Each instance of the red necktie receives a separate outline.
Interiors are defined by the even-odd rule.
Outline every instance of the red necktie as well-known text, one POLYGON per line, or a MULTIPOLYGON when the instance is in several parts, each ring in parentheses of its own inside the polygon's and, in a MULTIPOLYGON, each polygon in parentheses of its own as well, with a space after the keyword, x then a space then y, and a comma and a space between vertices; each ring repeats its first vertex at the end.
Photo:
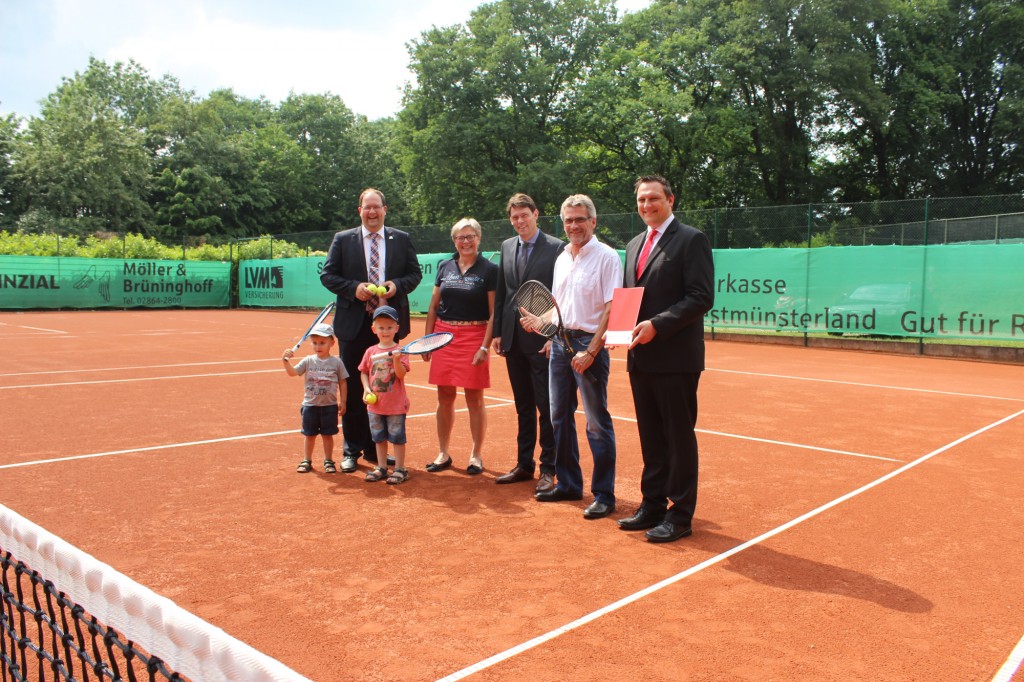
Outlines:
POLYGON ((638 280, 641 277, 653 246, 654 240, 657 233, 654 229, 649 230, 647 239, 638 258, 636 275, 638 280))

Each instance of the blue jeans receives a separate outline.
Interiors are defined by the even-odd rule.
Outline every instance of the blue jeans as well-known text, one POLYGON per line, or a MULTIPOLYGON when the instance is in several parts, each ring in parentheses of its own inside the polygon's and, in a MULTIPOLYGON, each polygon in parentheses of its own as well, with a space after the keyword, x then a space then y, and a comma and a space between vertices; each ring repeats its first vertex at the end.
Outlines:
MULTIPOLYGON (((610 505, 615 503, 614 493, 616 446, 612 420, 607 407, 607 389, 610 365, 608 352, 602 349, 586 372, 591 378, 574 372, 571 365, 572 354, 567 353, 563 343, 557 339, 552 343, 549 367, 549 390, 552 424, 555 438, 556 458, 555 467, 559 490, 571 493, 582 493, 583 483, 575 419, 575 412, 578 406, 577 390, 582 401, 586 418, 586 434, 594 462, 591 490, 596 500, 610 505)), ((585 350, 594 335, 584 335, 571 339, 573 351, 585 350)))
POLYGON ((396 445, 406 445, 405 414, 389 415, 382 415, 367 411, 368 421, 372 439, 374 443, 389 442, 396 445))

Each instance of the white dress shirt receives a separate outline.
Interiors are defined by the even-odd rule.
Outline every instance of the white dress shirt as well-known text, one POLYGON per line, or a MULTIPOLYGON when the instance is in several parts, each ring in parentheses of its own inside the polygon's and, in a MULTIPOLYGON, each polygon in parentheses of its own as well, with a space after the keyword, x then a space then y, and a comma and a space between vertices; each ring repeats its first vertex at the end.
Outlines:
POLYGON ((562 315, 564 328, 593 333, 597 331, 606 306, 612 299, 615 288, 623 286, 623 268, 621 259, 615 250, 592 237, 579 251, 575 258, 570 253, 568 245, 556 259, 553 276, 553 293, 562 315))

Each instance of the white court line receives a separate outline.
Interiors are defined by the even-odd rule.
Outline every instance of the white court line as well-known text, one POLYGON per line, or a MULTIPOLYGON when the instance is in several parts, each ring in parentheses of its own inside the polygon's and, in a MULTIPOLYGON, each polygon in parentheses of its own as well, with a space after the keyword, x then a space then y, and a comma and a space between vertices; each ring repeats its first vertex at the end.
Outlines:
POLYGON ((0 390, 25 389, 47 388, 69 386, 126 383, 194 378, 220 377, 227 376, 269 373, 281 373, 281 369, 273 370, 258 370, 238 372, 229 372, 202 374, 168 376, 164 377, 148 377, 124 379, 66 382, 39 384, 0 386, 0 390))
POLYGON ((10 377, 61 374, 73 374, 99 372, 106 372, 136 370, 171 368, 225 365, 269 362, 275 360, 280 361, 280 358, 271 358, 268 359, 204 362, 135 366, 111 367, 104 368, 76 369, 71 370, 67 369, 31 372, 0 373, 0 378, 10 377))
POLYGON ((1007 660, 994 677, 992 682, 1010 682, 1024 661, 1024 638, 1023 636, 1010 655, 1007 660))
MULTIPOLYGON (((0 470, 29 465, 51 463, 115 455, 175 448, 198 445, 266 437, 299 432, 292 430, 221 438, 183 443, 129 449, 46 460, 38 460, 5 465, 0 465, 0 470)), ((749 440, 790 447, 896 462, 900 460, 814 446, 763 439, 734 434, 696 429, 696 431, 736 439, 749 440)), ((485 400, 498 402, 485 407, 488 408, 514 406, 514 400, 485 395, 485 400)), ((407 419, 437 416, 434 412, 407 415, 407 419)), ((436 387, 413 384, 407 384, 407 388, 433 389, 436 387)), ((613 419, 635 423, 635 418, 612 416, 613 419)), ((460 413, 468 412, 467 408, 459 408, 454 411, 460 413)), ((577 414, 583 414, 582 409, 578 409, 577 414)))
MULTIPOLYGON (((1018 402, 1024 402, 1024 398, 1019 398, 944 391, 939 390, 870 383, 818 378, 747 371, 707 368, 704 372, 716 372, 751 376, 826 383, 892 390, 916 392, 955 396, 1018 402)), ((623 358, 612 358, 613 361, 626 362, 623 358)))
POLYGON ((774 378, 845 385, 902 391, 917 392, 962 397, 979 398, 1017 402, 1024 402, 1024 398, 1017 398, 1001 396, 984 395, 918 388, 848 381, 774 374, 744 371, 719 369, 709 369, 705 371, 774 378))
MULTIPOLYGON (((725 438, 737 438, 741 440, 753 440, 757 442, 766 442, 772 445, 782 445, 786 447, 801 447, 805 450, 812 450, 819 453, 834 453, 838 455, 848 455, 852 457, 862 457, 872 460, 881 460, 885 462, 901 462, 904 460, 895 460, 890 457, 880 457, 876 455, 865 455, 861 453, 852 453, 847 450, 835 450, 830 447, 820 447, 816 445, 803 445, 798 442, 787 442, 783 440, 771 440, 767 438, 757 438, 753 436, 743 436, 736 433, 726 433, 722 431, 710 431, 706 429, 692 429, 698 433, 704 433, 721 436, 725 438)), ((615 417, 611 418, 623 422, 632 422, 636 424, 637 420, 632 417, 615 417)), ((583 411, 577 410, 578 415, 583 411)))
POLYGON ((816 451, 825 452, 892 462, 902 462, 903 460, 871 455, 849 451, 800 444, 753 437, 701 429, 695 429, 696 432, 720 436, 728 438, 734 438, 788 447, 808 449, 816 451))
MULTIPOLYGON (((37 460, 0 465, 0 470, 37 465, 58 463, 78 460, 163 450, 194 446, 253 439, 300 433, 299 429, 289 430, 203 440, 189 442, 168 444, 70 456, 43 460, 37 460)), ((410 414, 405 418, 410 419, 435 416, 434 411, 428 413, 410 414)), ((488 407, 504 407, 514 403, 510 401, 505 401, 501 404, 488 407)), ((456 413, 468 412, 467 408, 455 409, 456 413)))
POLYGON ((298 429, 290 430, 204 440, 127 449, 79 455, 50 459, 29 461, 10 464, 0 465, 0 470, 29 466, 64 462, 126 454, 147 452, 209 444, 300 433, 298 429))
POLYGON ((437 682, 454 682, 536 647, 628 605, 705 569, 715 565, 736 554, 750 548, 863 493, 909 470, 958 445, 1024 414, 1023 410, 981 428, 925 455, 859 488, 737 546, 702 562, 690 568, 560 627, 442 678, 437 682))
MULTIPOLYGON (((724 437, 751 441, 796 448, 807 449, 822 452, 827 452, 857 457, 866 458, 899 463, 904 460, 871 455, 849 451, 821 447, 754 437, 702 429, 693 429, 698 433, 702 433, 724 437)), ((612 416, 613 420, 618 420, 636 423, 636 418, 612 416)))
POLYGON ((69 332, 62 330, 57 330, 21 325, 14 325, 6 323, 0 323, 0 325, 8 327, 24 329, 49 333, 64 334, 68 334, 69 332))
MULTIPOLYGON (((863 387, 944 395, 1018 402, 1024 402, 1024 398, 1016 398, 956 392, 868 383, 774 374, 710 368, 704 371, 737 374, 802 381, 820 382, 863 387)), ((73 374, 89 372, 118 371, 231 364, 269 362, 280 358, 271 358, 266 360, 249 360, 190 363, 86 369, 12 373, 0 373, 0 378, 6 377, 57 374, 73 374)), ((27 388, 68 385, 79 385, 75 384, 47 384, 0 387, 0 389, 27 388)), ((208 375, 183 375, 176 377, 157 377, 153 380, 161 380, 175 378, 194 378, 208 375)), ((113 383, 119 380, 111 380, 107 382, 79 382, 82 383, 113 383)), ((142 381, 147 379, 127 379, 122 381, 142 381)), ((616 361, 625 363, 625 359, 611 358, 616 361)), ((218 374, 208 376, 223 376, 218 374)))

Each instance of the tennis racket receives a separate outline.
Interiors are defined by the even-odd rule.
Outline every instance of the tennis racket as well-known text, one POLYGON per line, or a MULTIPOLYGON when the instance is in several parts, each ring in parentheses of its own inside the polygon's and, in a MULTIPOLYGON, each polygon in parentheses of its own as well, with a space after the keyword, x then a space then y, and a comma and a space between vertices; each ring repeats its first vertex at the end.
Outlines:
POLYGON ((381 353, 375 354, 371 356, 371 361, 376 361, 381 359, 398 355, 421 355, 433 352, 449 344, 453 340, 454 336, 451 332, 436 332, 416 339, 406 344, 400 348, 381 353))
POLYGON ((520 285, 513 300, 517 308, 535 318, 537 323, 532 330, 551 340, 556 336, 560 337, 569 355, 575 355, 561 320, 561 314, 553 295, 544 284, 536 280, 530 280, 520 285))
POLYGON ((324 307, 313 322, 293 347, 293 352, 297 350, 308 337, 315 326, 323 322, 335 308, 335 303, 333 302, 324 307))
MULTIPOLYGON (((562 323, 561 314, 556 301, 550 290, 541 282, 534 280, 529 280, 521 285, 515 294, 514 301, 517 308, 531 316, 536 318, 537 327, 532 330, 549 339, 559 336, 569 356, 574 356, 576 353, 562 323)), ((596 378, 589 372, 583 372, 592 383, 596 378)))

